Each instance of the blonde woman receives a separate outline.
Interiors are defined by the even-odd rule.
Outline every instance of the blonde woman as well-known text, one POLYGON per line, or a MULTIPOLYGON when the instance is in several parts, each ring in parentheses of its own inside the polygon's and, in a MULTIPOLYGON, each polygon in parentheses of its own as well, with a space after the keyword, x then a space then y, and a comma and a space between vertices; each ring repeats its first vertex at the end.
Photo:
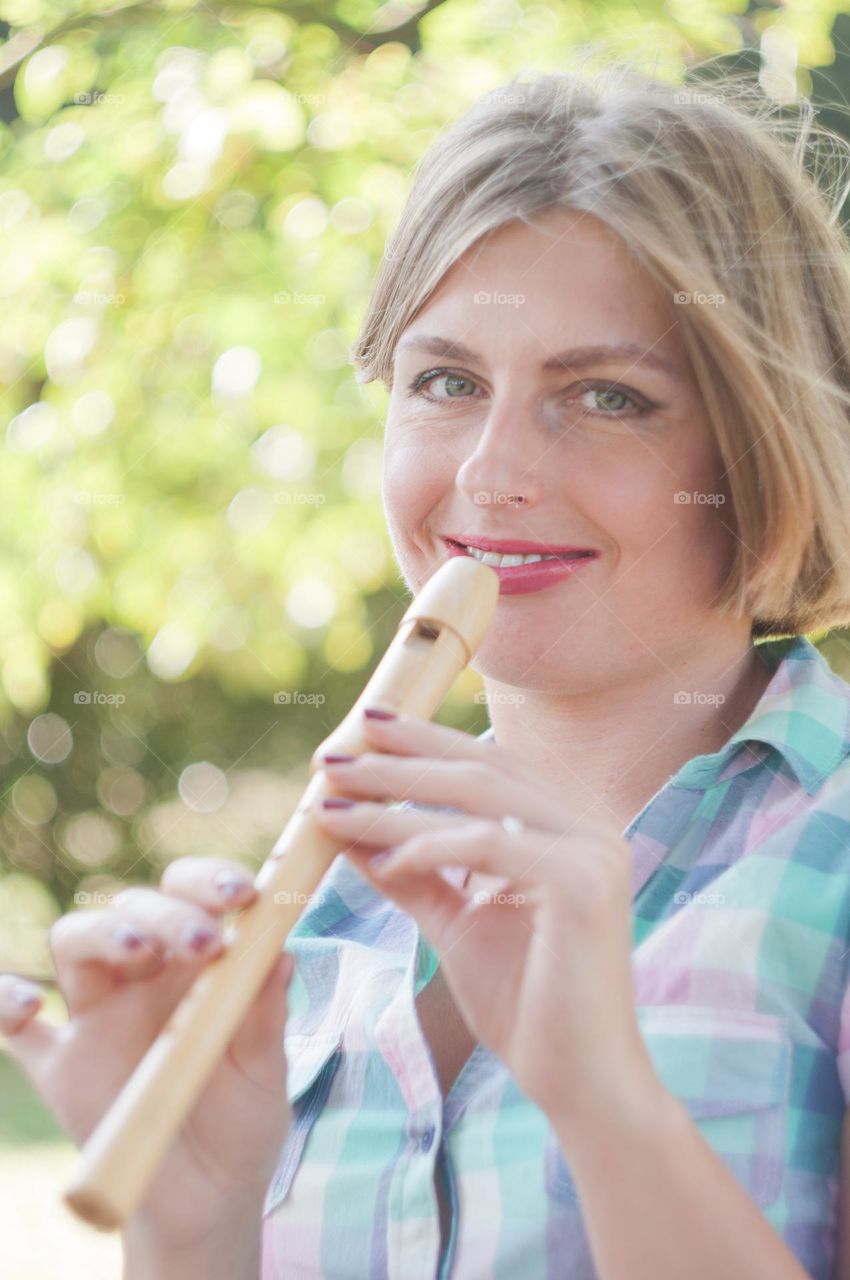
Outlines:
MULTIPOLYGON (((385 506, 397 557, 412 589, 450 555, 475 555, 495 563, 503 586, 497 616, 480 654, 494 741, 373 711, 370 756, 326 760, 338 795, 319 816, 351 846, 335 863, 169 1155, 125 1238, 128 1278, 422 1279, 785 1280, 850 1274, 850 1175, 841 1176, 841 1124, 850 1093, 850 693, 805 635, 850 621, 850 300, 844 243, 830 201, 806 174, 815 133, 730 101, 626 73, 592 78, 562 74, 515 82, 480 101, 432 146, 417 173, 354 350, 361 377, 387 383, 385 506)), ((196 972, 218 948, 217 916, 253 892, 240 866, 187 857, 168 866, 158 889, 131 888, 105 912, 66 915, 50 941, 71 1021, 62 1031, 46 1025, 11 974, 2 979, 2 1024, 11 1050, 74 1139, 83 1140, 196 972)))

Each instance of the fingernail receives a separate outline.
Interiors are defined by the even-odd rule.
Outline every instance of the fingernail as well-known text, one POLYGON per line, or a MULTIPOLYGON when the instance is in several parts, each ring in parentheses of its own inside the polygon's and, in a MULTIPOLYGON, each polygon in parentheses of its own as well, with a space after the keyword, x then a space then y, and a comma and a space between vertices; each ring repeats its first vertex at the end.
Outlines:
POLYGON ((125 949, 136 951, 144 945, 146 940, 146 936, 139 932, 123 924, 117 924, 113 930, 113 936, 116 942, 125 949))
POLYGON ((10 999, 16 1004, 22 1007, 32 1007, 41 1001, 41 993, 38 988, 25 984, 18 984, 10 991, 10 999))
POLYGON ((329 797, 322 800, 322 807, 326 809, 347 809, 355 806, 357 802, 351 799, 343 797, 329 797))
POLYGON ((184 928, 181 934, 181 941, 193 950, 199 952, 209 946, 216 934, 207 927, 195 924, 190 924, 184 928))
POLYGON ((231 901, 250 890, 252 886, 249 879, 225 872, 215 877, 215 884, 219 894, 225 901, 231 901))
POLYGON ((340 754, 338 755, 330 754, 324 756, 323 759, 324 763, 335 765, 351 763, 356 761, 356 757, 352 755, 346 755, 340 754))
POLYGON ((388 721, 397 719, 396 713, 379 708, 366 708, 363 713, 367 719, 388 721))

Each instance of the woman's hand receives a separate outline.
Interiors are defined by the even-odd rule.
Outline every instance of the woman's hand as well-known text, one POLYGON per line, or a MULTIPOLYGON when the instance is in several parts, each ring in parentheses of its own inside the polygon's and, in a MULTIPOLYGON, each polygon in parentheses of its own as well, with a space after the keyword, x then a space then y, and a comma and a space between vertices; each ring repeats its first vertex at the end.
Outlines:
MULTIPOLYGON (((9 974, 0 975, 0 1028, 9 1051, 69 1137, 82 1146, 205 964, 219 954, 223 945, 218 922, 225 911, 247 905, 256 895, 250 875, 238 864, 210 858, 186 857, 168 864, 158 890, 137 886, 124 891, 104 911, 74 911, 52 925, 50 942, 59 985, 68 1009, 68 1023, 58 1027, 36 1016, 39 997, 30 1006, 16 1003, 15 991, 32 987, 9 974)), ((169 1149, 132 1224, 165 1249, 186 1250, 251 1207, 260 1209, 290 1123, 283 1040, 292 957, 281 955, 169 1149)))
POLYGON ((410 914, 439 955, 442 968, 459 1010, 473 1033, 504 1061, 523 1093, 564 1124, 588 1102, 620 1094, 652 1069, 636 1021, 631 970, 631 856, 629 844, 608 822, 575 814, 556 789, 500 747, 454 730, 404 716, 390 719, 367 719, 369 737, 376 750, 355 760, 326 760, 324 767, 335 792, 357 802, 350 807, 333 800, 318 807, 316 817, 325 829, 352 843, 345 853, 369 882, 410 914), (454 866, 491 878, 487 891, 466 894, 439 873, 454 866), (461 809, 454 814, 388 807, 401 800, 461 809), (517 833, 504 829, 501 819, 508 814, 523 820, 527 829, 517 833), (372 863, 374 854, 393 848, 388 857, 372 863))

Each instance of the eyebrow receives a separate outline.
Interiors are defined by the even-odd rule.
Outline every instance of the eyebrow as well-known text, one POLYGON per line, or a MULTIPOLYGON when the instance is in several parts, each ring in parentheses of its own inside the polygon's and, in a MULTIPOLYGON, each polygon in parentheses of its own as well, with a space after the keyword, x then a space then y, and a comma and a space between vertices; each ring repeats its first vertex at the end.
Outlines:
MULTIPOLYGON (((629 359, 635 364, 642 364, 656 369, 675 379, 684 380, 684 374, 675 364, 659 354, 633 343, 607 344, 571 348, 551 356, 541 366, 543 370, 570 369, 574 370, 616 359, 629 359)), ((444 339, 436 335, 410 334, 401 339, 397 345, 396 352, 415 349, 439 356, 464 360, 481 365, 486 363, 480 355, 460 341, 444 339)))

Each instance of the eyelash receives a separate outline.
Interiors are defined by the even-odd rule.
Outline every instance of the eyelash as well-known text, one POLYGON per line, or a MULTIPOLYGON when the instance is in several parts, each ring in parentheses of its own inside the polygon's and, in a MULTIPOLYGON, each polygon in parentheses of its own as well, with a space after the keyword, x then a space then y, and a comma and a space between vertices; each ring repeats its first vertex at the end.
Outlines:
MULTIPOLYGON (((585 392, 599 390, 607 392, 619 392, 631 400, 635 408, 630 412, 595 413, 587 411, 590 416, 596 416, 606 419, 615 420, 627 417, 641 417, 659 408, 660 406, 615 383, 600 381, 582 384, 585 392)), ((475 379, 457 370, 444 368, 435 368, 418 374, 408 386, 408 395, 424 395, 423 386, 437 377, 453 375, 477 385, 475 379)), ((444 401, 433 401, 437 403, 448 403, 451 399, 444 401)), ((460 397, 455 399, 466 399, 472 397, 460 397)))

